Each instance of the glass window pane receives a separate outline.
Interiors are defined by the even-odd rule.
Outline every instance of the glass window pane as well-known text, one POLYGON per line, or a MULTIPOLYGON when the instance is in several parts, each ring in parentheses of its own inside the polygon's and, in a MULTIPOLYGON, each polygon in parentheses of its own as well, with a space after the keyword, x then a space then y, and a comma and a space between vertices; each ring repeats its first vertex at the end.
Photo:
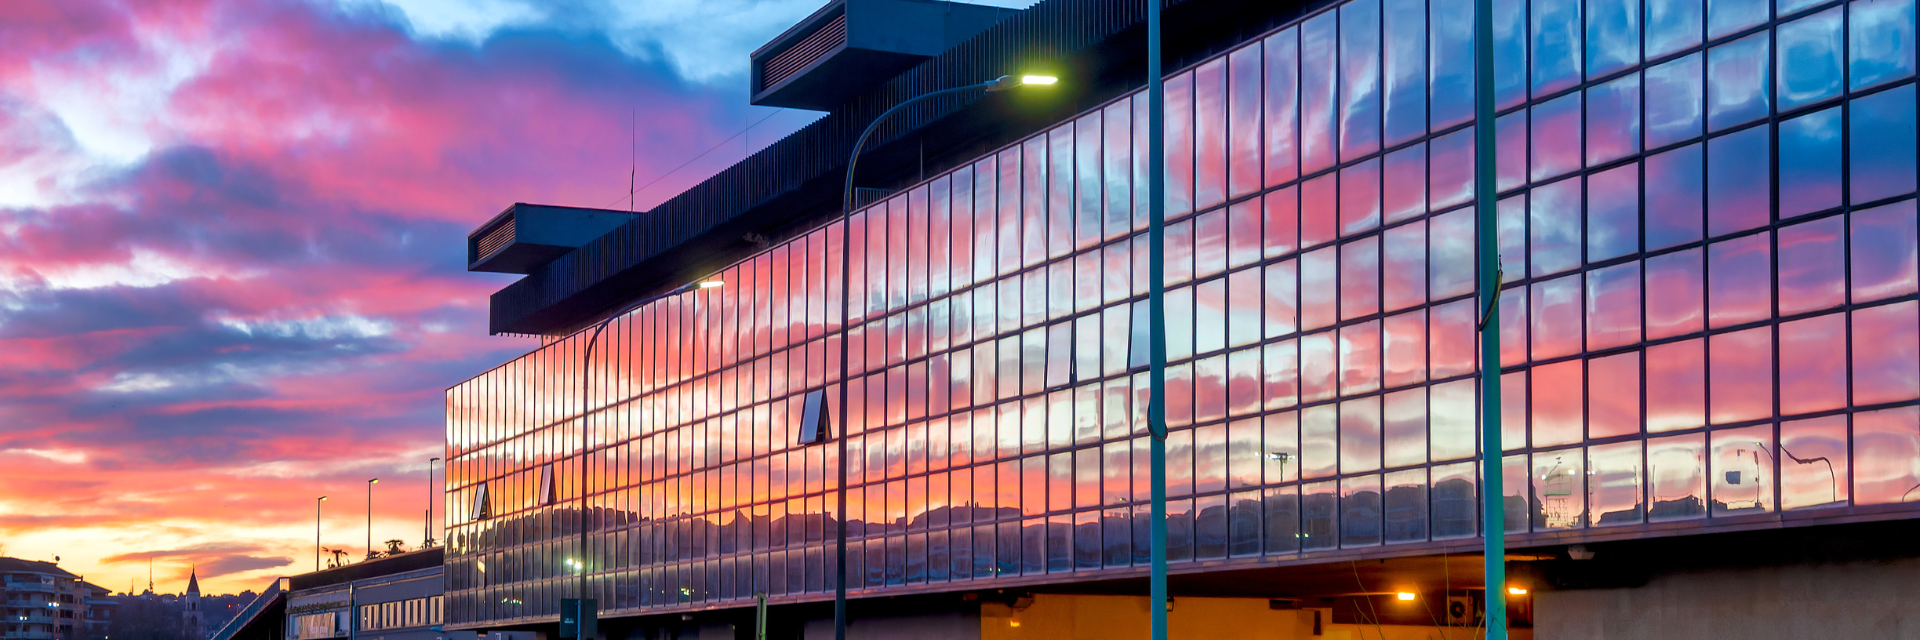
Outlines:
POLYGON ((1701 42, 1704 23, 1704 13, 1701 0, 1646 0, 1646 32, 1645 58, 1652 59, 1697 45, 1701 42))
POLYGON ((1426 133, 1426 27, 1426 3, 1422 0, 1385 0, 1384 23, 1385 39, 1383 115, 1386 145, 1395 145, 1426 133))
POLYGON ((1703 297, 1705 285, 1701 250, 1696 248, 1650 258, 1646 262, 1646 337, 1651 340, 1697 332, 1704 328, 1703 297))
POLYGON ((1529 66, 1527 62, 1527 2, 1523 0, 1493 0, 1491 18, 1493 23, 1494 87, 1496 109, 1504 109, 1523 103, 1527 96, 1529 66))
POLYGON ((1646 396, 1646 432, 1674 431, 1698 427, 1705 424, 1705 366, 1704 341, 1698 339, 1647 347, 1646 355, 1644 392, 1646 396))
POLYGON ((1920 457, 1920 408, 1909 406, 1854 414, 1853 426, 1855 503, 1862 505, 1912 502, 1920 497, 1920 457))
POLYGON ((1430 72, 1432 96, 1430 116, 1433 129, 1439 129, 1470 120, 1473 116, 1473 90, 1474 83, 1473 52, 1473 4, 1467 0, 1432 0, 1430 21, 1432 66, 1430 72))
POLYGON ((1339 467, 1342 474, 1380 469, 1381 463, 1381 410, 1378 396, 1347 401, 1340 404, 1339 467))
POLYGON ((1265 513, 1264 552, 1268 554, 1296 553, 1301 545, 1299 490, 1297 484, 1284 487, 1270 488, 1263 492, 1263 506, 1265 513))
POLYGON ((1419 468, 1386 474, 1384 501, 1385 534, 1387 543, 1426 541, 1428 534, 1428 508, 1427 469, 1419 468))
POLYGON ((1496 187, 1502 193, 1522 186, 1527 182, 1528 170, 1527 156, 1528 150, 1527 110, 1519 110, 1497 118, 1496 123, 1496 187))
POLYGON ((1333 324, 1337 316, 1336 301, 1339 294, 1336 283, 1338 268, 1335 248, 1329 247, 1306 253, 1300 260, 1301 323, 1303 329, 1316 329, 1333 324))
POLYGON ((1264 257, 1275 257, 1291 252, 1299 247, 1299 204, 1295 187, 1290 186, 1268 194, 1261 200, 1265 220, 1264 229, 1264 257))
POLYGON ((1380 0, 1350 0, 1340 6, 1340 100, 1339 111, 1340 159, 1347 161, 1378 151, 1380 143, 1380 0))
POLYGON ((1838 96, 1842 85, 1841 7, 1834 8, 1781 25, 1776 29, 1777 65, 1779 70, 1777 91, 1780 110, 1785 110, 1838 96))
POLYGON ((1300 372, 1298 354, 1298 344, 1294 339, 1267 345, 1263 350, 1263 359, 1265 408, 1269 410, 1289 408, 1298 404, 1300 391, 1300 372))
POLYGON ((1380 224, 1380 167, 1378 158, 1374 158, 1340 170, 1340 235, 1344 237, 1375 228, 1380 224))
POLYGON ((1298 41, 1295 29, 1290 28, 1266 39, 1264 44, 1265 80, 1265 184, 1272 186, 1293 180, 1298 176, 1298 128, 1299 124, 1298 93, 1298 41))
POLYGON ((1536 361, 1577 354, 1582 350, 1583 326, 1583 299, 1582 274, 1574 274, 1544 282, 1537 282, 1530 286, 1531 300, 1532 359, 1536 361))
POLYGON ((1587 108, 1585 141, 1586 145, 1585 158, 1588 166, 1603 164, 1639 152, 1641 137, 1640 76, 1628 75, 1611 82, 1589 88, 1586 92, 1587 108))
POLYGON ((1378 313, 1380 309, 1380 259, 1379 236, 1373 236, 1340 245, 1340 256, 1341 261, 1339 300, 1341 320, 1349 320, 1378 313))
POLYGON ((1456 460, 1476 455, 1478 451, 1476 381, 1469 378, 1430 387, 1431 399, 1431 408, 1429 413, 1431 457, 1435 460, 1456 460))
POLYGON ((1383 437, 1384 441, 1383 465, 1389 468, 1423 464, 1427 461, 1427 394, 1425 388, 1416 388, 1386 395, 1384 401, 1383 437))
POLYGON ((1529 218, 1531 275, 1536 277, 1554 274, 1580 266, 1582 245, 1581 222, 1582 180, 1569 179, 1534 188, 1529 199, 1529 218))
POLYGON ((1778 231, 1779 315, 1789 316, 1840 305, 1846 301, 1845 260, 1842 246, 1843 234, 1843 218, 1836 216, 1783 228, 1778 231))
POLYGON ((1650 502, 1648 521, 1655 522, 1699 518, 1705 516, 1705 491, 1704 438, 1701 433, 1648 440, 1647 456, 1650 502))
POLYGON ((1227 267, 1236 268, 1257 262, 1262 256, 1262 222, 1263 214, 1260 201, 1251 199, 1236 203, 1228 208, 1227 255, 1227 267))
POLYGON ((1383 168, 1383 188, 1382 205, 1384 221, 1389 224, 1417 217, 1426 213, 1426 145, 1422 143, 1386 155, 1383 168))
POLYGON ((1640 352, 1629 352, 1612 356, 1592 359, 1588 363, 1587 389, 1588 393, 1588 415, 1587 436, 1593 440, 1641 433, 1640 372, 1640 352))
POLYGON ((1910 200, 1851 213, 1849 241, 1852 299, 1856 303, 1916 292, 1920 280, 1920 247, 1916 247, 1916 215, 1914 202, 1910 200))
POLYGON ((1300 476, 1304 478, 1318 478, 1336 475, 1338 462, 1339 418, 1334 404, 1327 404, 1304 409, 1299 413, 1300 431, 1300 476))
POLYGON ((1286 412, 1266 416, 1263 420, 1264 436, 1263 456, 1265 460, 1265 483, 1270 484, 1299 480, 1300 452, 1298 445, 1298 413, 1286 412))
POLYGON ((1333 549, 1338 543, 1337 519, 1339 499, 1336 480, 1301 486, 1301 550, 1333 549))
POLYGON ((1846 314, 1835 313, 1781 324, 1779 330, 1780 411, 1782 415, 1804 414, 1846 407, 1847 402, 1846 383, 1846 314))
POLYGON ((1336 237, 1338 228, 1338 207, 1336 174, 1329 173, 1306 181, 1300 186, 1300 224, 1300 246, 1304 248, 1316 246, 1332 241, 1336 237))
POLYGON ((1532 392, 1531 405, 1532 444, 1535 448, 1579 443, 1584 439, 1583 398, 1584 361, 1576 359, 1547 365, 1537 365, 1531 371, 1530 387, 1532 392))
POLYGON ((1914 33, 1915 15, 1913 0, 1857 0, 1849 4, 1850 18, 1848 40, 1850 88, 1855 91, 1912 76, 1915 71, 1914 33))
POLYGON ((1773 508, 1774 481, 1770 442, 1772 438, 1771 424, 1745 428, 1718 431, 1711 434, 1712 450, 1712 516, 1755 514, 1771 512, 1773 508))
POLYGON ((1218 205, 1226 200, 1228 123, 1226 60, 1217 58, 1196 68, 1194 79, 1195 124, 1194 134, 1195 153, 1194 210, 1204 210, 1218 205))
POLYGON ((1849 196, 1852 203, 1865 203, 1888 197, 1910 194, 1915 190, 1916 181, 1915 110, 1915 91, 1912 84, 1850 101, 1848 107, 1849 166, 1850 170, 1849 196))
POLYGON ((1384 381, 1386 387, 1392 388, 1426 381, 1426 352, 1428 344, 1426 337, 1426 314, 1423 309, 1386 318, 1383 325, 1384 381))
MULTIPOLYGON (((1716 131, 1765 117, 1769 112, 1770 63, 1768 34, 1761 33, 1709 49, 1708 54, 1708 129, 1716 131)), ((1712 2, 1753 2, 1757 0, 1708 0, 1712 2)))
POLYGON ((1383 290, 1382 295, 1384 311, 1394 311, 1426 303, 1426 223, 1421 221, 1388 230, 1384 236, 1383 290))
POLYGON ((1526 265, 1529 257, 1526 251, 1527 193, 1504 198, 1498 202, 1496 212, 1497 244, 1499 252, 1499 269, 1508 275, 1508 282, 1519 279, 1521 275, 1527 273, 1526 265))
POLYGON ((1767 0, 1708 0, 1708 36, 1710 40, 1722 37, 1761 23, 1768 18, 1769 8, 1767 0))
POLYGON ((1916 335, 1916 327, 1920 327, 1920 303, 1909 301, 1852 311, 1852 361, 1854 381, 1853 400, 1856 406, 1909 400, 1920 396, 1920 335, 1916 335))
POLYGON ((1586 21, 1586 50, 1587 74, 1589 78, 1601 77, 1618 70, 1633 66, 1640 61, 1640 0, 1592 0, 1588 3, 1586 21))
POLYGON ((1532 70, 1531 77, 1534 96, 1542 96, 1577 85, 1581 79, 1583 46, 1581 24, 1581 0, 1532 0, 1531 23, 1532 49, 1532 70))
POLYGON ((1533 527, 1535 531, 1585 528, 1586 494, 1583 450, 1576 448, 1560 451, 1537 453, 1532 456, 1531 495, 1536 496, 1533 506, 1533 527))
POLYGON ((1476 536, 1478 532, 1477 463, 1463 463, 1432 468, 1432 503, 1434 538, 1438 539, 1476 536))
POLYGON ((1441 210, 1473 200, 1472 177, 1474 164, 1473 129, 1469 128, 1433 139, 1429 180, 1432 210, 1441 210))
POLYGON ((1701 145, 1696 144, 1648 157, 1645 162, 1646 250, 1653 251, 1698 240, 1702 237, 1703 217, 1704 158, 1701 145))
POLYGON ((1378 545, 1382 540, 1382 509, 1381 478, 1377 473, 1364 476, 1344 479, 1341 483, 1341 547, 1354 547, 1378 545))
POLYGON ((1771 161, 1767 127, 1763 126, 1708 140, 1708 184, 1707 231, 1709 238, 1765 225, 1771 220, 1768 193, 1771 161))
POLYGON ((1300 28, 1301 43, 1300 96, 1301 112, 1300 151, 1302 173, 1309 173, 1334 165, 1336 99, 1334 57, 1336 50, 1336 12, 1324 12, 1306 21, 1300 28))
MULTIPOLYGON (((1651 149, 1697 137, 1703 132, 1704 116, 1703 64, 1701 53, 1695 53, 1645 70, 1646 118, 1646 146, 1651 149)), ((1650 5, 1660 0, 1649 0, 1650 5)))
MULTIPOLYGON (((1165 216, 1175 218, 1194 211, 1193 196, 1195 181, 1194 165, 1196 134, 1194 127, 1195 89, 1195 72, 1185 72, 1164 81, 1165 195, 1165 216)), ((1037 156, 1029 152, 1027 159, 1030 177, 1037 156)))
POLYGON ((1477 362, 1477 301, 1473 299, 1464 299, 1432 308, 1429 335, 1431 377, 1439 379, 1472 373, 1477 362))
POLYGON ((1641 458, 1642 442, 1631 441, 1614 444, 1589 447, 1588 454, 1590 510, 1593 514, 1593 527, 1640 523, 1643 518, 1642 479, 1645 475, 1641 458))
POLYGON ((1720 328, 1772 317, 1773 290, 1770 276, 1772 262, 1769 233, 1761 233, 1708 245, 1708 318, 1710 327, 1720 328))
POLYGON ((1632 344, 1640 341, 1641 303, 1641 281, 1640 264, 1635 261, 1588 272, 1586 282, 1586 345, 1589 352, 1632 344))
POLYGON ((1839 206, 1842 200, 1840 108, 1834 107, 1779 123, 1779 196, 1778 203, 1780 218, 1787 218, 1839 206))
POLYGON ((1848 453, 1848 427, 1845 415, 1782 422, 1780 428, 1780 495, 1782 510, 1846 506, 1851 484, 1846 476, 1849 468, 1848 453))
POLYGON ((1432 299, 1444 299, 1473 292, 1475 285, 1475 211, 1469 208, 1440 215, 1431 219, 1430 258, 1430 289, 1432 299))
POLYGON ((1233 167, 1229 189, 1233 196, 1242 196, 1260 190, 1260 46, 1243 46, 1226 59, 1229 66, 1229 127, 1234 130, 1229 137, 1233 146, 1233 167))
POLYGON ((1532 492, 1529 480, 1530 474, 1525 453, 1506 456, 1502 461, 1502 493, 1504 529, 1506 533, 1523 533, 1529 530, 1532 518, 1529 517, 1530 503, 1538 504, 1536 500, 1529 500, 1529 496, 1532 492))
POLYGON ((1265 293, 1264 317, 1265 323, 1265 338, 1275 338, 1298 331, 1297 312, 1297 261, 1289 260, 1265 267, 1264 287, 1265 293))
POLYGON ((1527 411, 1529 370, 1505 372, 1501 377, 1501 449, 1508 452, 1528 447, 1528 420, 1529 416, 1527 411))
POLYGON ((1711 336, 1709 341, 1710 359, 1709 369, 1711 422, 1716 425, 1765 418, 1773 416, 1773 337, 1771 327, 1762 327, 1711 336))

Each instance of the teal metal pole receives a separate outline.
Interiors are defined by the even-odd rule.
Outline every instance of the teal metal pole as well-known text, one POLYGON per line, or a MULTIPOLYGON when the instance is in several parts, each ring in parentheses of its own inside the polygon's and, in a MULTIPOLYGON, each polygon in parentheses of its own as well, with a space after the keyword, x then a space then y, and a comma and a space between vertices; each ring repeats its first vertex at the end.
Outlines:
POLYGON ((1492 0, 1475 0, 1475 197, 1478 226, 1478 288, 1482 313, 1480 333, 1481 350, 1482 490, 1486 639, 1505 640, 1507 636, 1502 470, 1501 379, 1498 307, 1500 281, 1497 227, 1496 146, 1492 12, 1492 0))
POLYGON ((1149 303, 1150 398, 1147 419, 1150 432, 1151 472, 1151 568, 1150 585, 1151 639, 1166 640, 1168 632, 1166 461, 1166 367, 1167 363, 1164 272, 1165 254, 1164 222, 1165 190, 1164 94, 1161 45, 1161 0, 1146 0, 1148 29, 1148 203, 1149 233, 1147 268, 1149 303))

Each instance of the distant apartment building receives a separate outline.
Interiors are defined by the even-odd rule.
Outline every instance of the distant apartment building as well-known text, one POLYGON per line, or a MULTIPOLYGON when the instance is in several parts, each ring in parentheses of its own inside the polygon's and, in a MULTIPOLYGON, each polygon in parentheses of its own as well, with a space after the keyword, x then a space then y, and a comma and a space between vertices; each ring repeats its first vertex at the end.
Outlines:
POLYGON ((104 638, 117 603, 107 599, 108 590, 86 582, 76 575, 58 567, 55 563, 0 557, 0 605, 5 614, 4 640, 74 640, 104 638))
POLYGON ((474 640, 473 632, 446 633, 439 629, 443 621, 442 550, 434 548, 278 579, 222 629, 212 635, 213 640, 327 640, 337 638, 361 640, 474 640))

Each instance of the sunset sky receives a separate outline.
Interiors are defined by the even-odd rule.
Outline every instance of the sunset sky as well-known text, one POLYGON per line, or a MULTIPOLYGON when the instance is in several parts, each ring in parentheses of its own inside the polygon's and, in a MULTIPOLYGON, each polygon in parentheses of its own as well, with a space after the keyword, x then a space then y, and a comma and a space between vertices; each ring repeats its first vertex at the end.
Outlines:
POLYGON ((262 589, 273 577, 312 569, 315 497, 326 494, 323 545, 364 553, 367 478, 377 477, 372 538, 419 544, 428 496, 426 462, 443 451, 443 389, 537 345, 531 340, 486 336, 486 298, 513 276, 465 273, 463 237, 513 201, 624 208, 632 169, 644 209, 816 118, 818 114, 747 106, 746 54, 821 5, 819 0, 7 0, 0 7, 0 206, 0 555, 50 561, 112 590, 144 589, 151 557, 157 592, 180 592, 191 565, 210 594, 262 589))

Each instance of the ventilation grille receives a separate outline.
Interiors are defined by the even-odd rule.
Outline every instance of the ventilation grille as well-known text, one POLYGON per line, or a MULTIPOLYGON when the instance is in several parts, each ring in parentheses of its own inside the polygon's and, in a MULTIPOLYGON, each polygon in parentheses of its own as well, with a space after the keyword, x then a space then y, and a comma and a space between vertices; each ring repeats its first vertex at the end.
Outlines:
POLYGON ((476 246, 477 252, 476 260, 486 258, 514 241, 516 233, 516 226, 513 219, 510 215, 494 228, 485 233, 478 241, 476 246))
POLYGON ((762 68, 761 90, 774 86, 822 58, 830 51, 846 42, 846 15, 841 13, 802 40, 764 62, 762 68))

